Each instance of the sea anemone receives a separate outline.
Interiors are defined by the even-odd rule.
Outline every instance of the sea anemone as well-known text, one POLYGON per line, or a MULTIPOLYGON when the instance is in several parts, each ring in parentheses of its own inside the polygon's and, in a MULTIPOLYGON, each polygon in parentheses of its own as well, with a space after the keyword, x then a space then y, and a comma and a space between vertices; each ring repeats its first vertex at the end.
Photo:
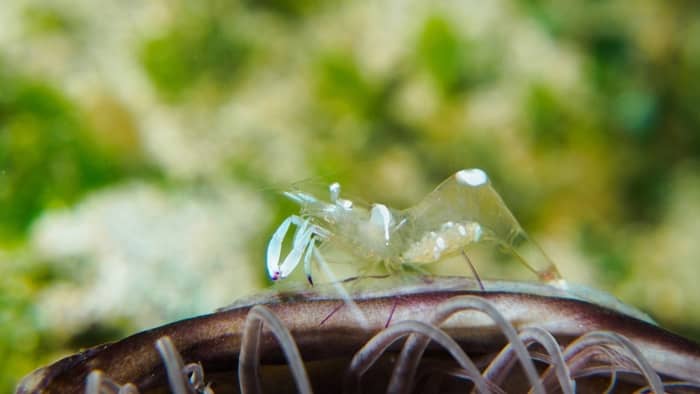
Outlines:
POLYGON ((172 391, 177 394, 193 393, 328 392, 364 393, 385 392, 393 393, 510 392, 700 392, 700 346, 659 327, 642 314, 615 302, 595 303, 577 295, 545 284, 514 282, 484 282, 485 291, 470 278, 420 277, 420 281, 382 290, 369 290, 384 287, 383 279, 365 279, 352 286, 354 300, 367 319, 368 326, 361 326, 342 298, 327 294, 323 287, 291 292, 273 292, 244 300, 216 312, 148 330, 113 343, 96 346, 39 369, 22 379, 16 393, 144 393, 172 391))

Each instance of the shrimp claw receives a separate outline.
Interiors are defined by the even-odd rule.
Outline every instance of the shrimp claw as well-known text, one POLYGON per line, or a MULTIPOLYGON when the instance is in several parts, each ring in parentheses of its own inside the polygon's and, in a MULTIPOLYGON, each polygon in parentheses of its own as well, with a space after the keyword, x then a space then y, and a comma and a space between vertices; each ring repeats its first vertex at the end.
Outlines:
POLYGON ((315 241, 314 237, 320 233, 317 227, 312 224, 308 219, 304 219, 296 215, 291 215, 283 221, 273 234, 268 244, 266 261, 268 273, 271 280, 275 281, 279 279, 283 279, 290 275, 303 258, 304 262, 305 271, 308 281, 313 284, 311 277, 311 265, 310 258, 315 245, 315 241), (280 257, 283 242, 292 224, 297 227, 293 237, 292 248, 280 265, 280 257))

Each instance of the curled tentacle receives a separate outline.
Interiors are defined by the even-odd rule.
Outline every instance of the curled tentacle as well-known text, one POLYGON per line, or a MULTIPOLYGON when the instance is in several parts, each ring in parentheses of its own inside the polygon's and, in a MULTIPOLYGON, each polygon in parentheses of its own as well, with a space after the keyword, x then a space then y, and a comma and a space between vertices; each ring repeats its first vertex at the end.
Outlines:
POLYGON ((307 373, 295 342, 289 331, 274 313, 264 306, 255 305, 248 313, 243 330, 238 369, 239 380, 241 393, 262 393, 258 370, 262 324, 265 323, 278 340, 289 365, 299 392, 305 394, 312 392, 307 373))
POLYGON ((496 324, 501 330, 512 346, 521 364, 534 391, 539 394, 544 394, 544 389, 540 381, 533 363, 525 347, 519 339, 516 331, 510 322, 499 312, 495 306, 481 297, 471 296, 462 296, 453 298, 439 306, 434 314, 433 320, 438 321, 445 321, 452 315, 458 312, 471 309, 478 310, 488 315, 496 324))
MULTIPOLYGON (((598 348, 602 348, 613 351, 614 355, 611 359, 614 363, 620 363, 620 358, 630 359, 645 378, 653 391, 657 394, 664 394, 664 386, 658 374, 652 367, 647 359, 635 345, 630 340, 623 336, 613 332, 605 331, 595 331, 583 335, 573 342, 564 350, 564 359, 569 364, 574 374, 581 366, 584 357, 580 357, 582 353, 598 348), (609 346, 614 346, 620 348, 622 352, 612 350, 609 346)), ((543 375, 543 380, 548 378, 551 371, 551 366, 543 375)))
MULTIPOLYGON (((415 380, 417 387, 420 382, 426 381, 420 386, 420 390, 411 390, 411 392, 418 392, 422 393, 427 389, 431 389, 435 392, 439 393, 443 387, 447 385, 444 378, 447 376, 461 380, 465 380, 472 381, 471 374, 468 370, 447 362, 440 360, 432 360, 418 371, 415 380)), ((506 391, 491 381, 486 380, 489 389, 489 393, 496 394, 506 394, 506 391)), ((473 392, 478 392, 477 388, 473 387, 473 392)))
MULTIPOLYGON (((562 392, 566 394, 573 394, 575 391, 575 383, 571 378, 568 366, 564 361, 562 352, 555 338, 547 331, 538 327, 527 327, 520 331, 519 337, 524 346, 527 347, 536 342, 543 346, 547 352, 550 358, 549 362, 555 369, 556 373, 562 392)), ((500 384, 512 367, 515 361, 513 344, 509 343, 503 349, 492 361, 483 374, 486 379, 490 380, 496 384, 500 384)))
POLYGON ((93 370, 88 376, 86 380, 85 394, 139 394, 138 388, 129 382, 123 386, 118 384, 108 377, 100 370, 93 370))
POLYGON ((169 383, 171 389, 174 394, 192 394, 185 379, 184 364, 180 355, 169 337, 165 336, 157 340, 155 345, 165 365, 169 383))
MULTIPOLYGON (((700 383, 684 382, 664 382, 664 388, 665 392, 670 393, 700 393, 700 383)), ((650 387, 646 387, 639 390, 635 391, 635 394, 647 394, 653 391, 650 387)))
POLYGON ((395 341, 410 334, 417 333, 440 344, 468 373, 469 378, 481 393, 491 393, 491 386, 484 380, 479 371, 469 357, 453 339, 443 331, 435 327, 419 321, 403 321, 385 329, 376 335, 356 353, 351 362, 347 372, 344 388, 346 393, 355 392, 359 384, 360 378, 395 341))
MULTIPOLYGON (((534 366, 525 347, 519 339, 517 333, 513 327, 505 318, 492 304, 480 297, 472 296, 461 296, 452 298, 438 306, 429 321, 435 325, 439 325, 455 313, 468 310, 478 310, 490 316, 512 345, 517 356, 526 373, 528 379, 536 393, 544 394, 544 389, 534 366)), ((423 353, 428 344, 427 339, 414 336, 408 340, 394 370, 390 383, 390 390, 397 390, 394 392, 405 392, 410 385, 411 380, 414 375, 418 364, 418 355, 423 353)))
POLYGON ((183 369, 183 373, 188 377, 188 382, 189 384, 197 394, 214 394, 214 392, 211 388, 209 384, 205 380, 203 366, 199 363, 191 363, 186 365, 183 369))
MULTIPOLYGON (((201 364, 195 363, 183 365, 182 358, 169 337, 165 336, 160 338, 156 341, 155 346, 162 358, 168 378, 168 386, 171 391, 176 394, 214 394, 213 390, 204 382, 204 373, 201 364)), ((140 394, 137 388, 132 382, 121 386, 98 370, 94 370, 88 376, 86 380, 86 385, 85 394, 140 394)))

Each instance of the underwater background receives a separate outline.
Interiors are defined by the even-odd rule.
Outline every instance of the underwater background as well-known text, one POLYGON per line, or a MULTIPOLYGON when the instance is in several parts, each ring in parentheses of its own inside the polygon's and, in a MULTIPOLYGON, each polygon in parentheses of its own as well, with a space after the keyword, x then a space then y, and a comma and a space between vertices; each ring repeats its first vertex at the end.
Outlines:
POLYGON ((567 280, 602 289, 647 312, 666 328, 700 341, 700 75, 700 4, 690 1, 622 0, 416 1, 130 1, 6 0, 0 8, 0 356, 0 392, 10 392, 21 376, 64 355, 150 327, 213 310, 270 285, 263 264, 267 239, 282 219, 299 209, 278 193, 296 182, 341 182, 344 193, 401 209, 415 204, 440 182, 461 168, 482 167, 524 228, 544 248, 567 280))

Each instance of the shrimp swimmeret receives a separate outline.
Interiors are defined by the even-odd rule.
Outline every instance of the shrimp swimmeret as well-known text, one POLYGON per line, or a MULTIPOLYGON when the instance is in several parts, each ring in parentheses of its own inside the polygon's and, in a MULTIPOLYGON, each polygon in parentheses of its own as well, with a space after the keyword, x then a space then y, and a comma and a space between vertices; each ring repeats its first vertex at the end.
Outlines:
POLYGON ((316 259, 322 268, 326 265, 316 244, 332 240, 345 246, 355 256, 368 262, 383 262, 389 271, 397 271, 407 264, 423 264, 432 263, 462 252, 471 245, 483 241, 492 241, 508 250, 543 282, 562 285, 563 281, 555 265, 527 235, 493 187, 486 173, 480 169, 467 169, 459 171, 443 182, 418 204, 405 210, 396 210, 379 203, 366 207, 340 197, 340 186, 337 182, 330 185, 330 202, 323 201, 310 194, 296 190, 283 193, 301 206, 300 215, 293 215, 284 220, 271 237, 267 250, 267 270, 272 280, 285 279, 303 260, 306 277, 312 284, 311 259, 316 259), (296 226, 291 250, 280 264, 281 245, 292 224, 296 226))

